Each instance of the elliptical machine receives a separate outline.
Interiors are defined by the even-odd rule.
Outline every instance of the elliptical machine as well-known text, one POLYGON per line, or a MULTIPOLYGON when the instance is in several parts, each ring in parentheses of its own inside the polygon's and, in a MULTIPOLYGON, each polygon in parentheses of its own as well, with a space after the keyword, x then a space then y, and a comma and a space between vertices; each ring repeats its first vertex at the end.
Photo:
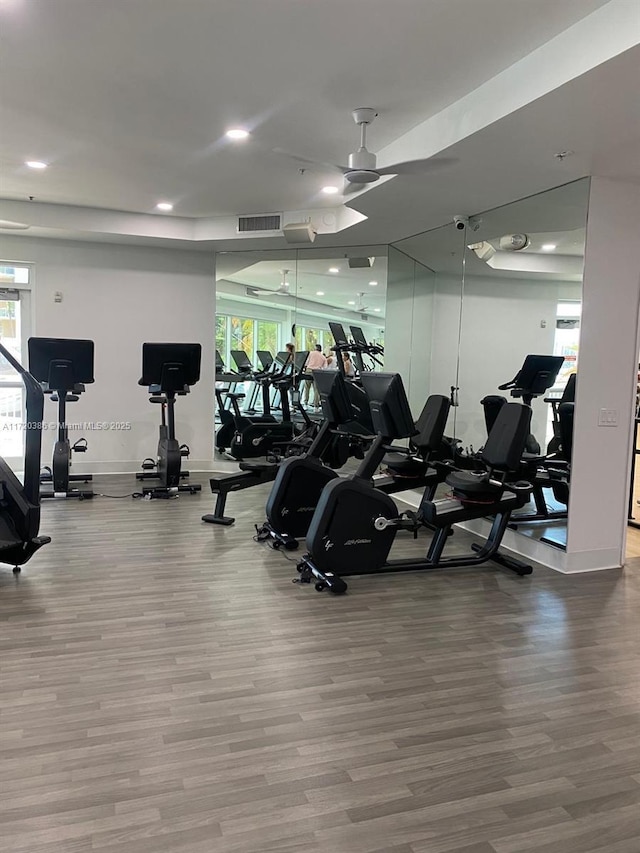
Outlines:
POLYGON ((176 396, 184 396, 190 392, 190 386, 196 384, 200 377, 201 344, 169 343, 144 343, 142 351, 142 377, 138 383, 149 388, 150 402, 161 405, 161 421, 156 461, 150 458, 143 460, 142 471, 136 474, 136 480, 160 479, 160 486, 143 487, 143 496, 150 498, 170 498, 181 492, 196 493, 202 489, 198 484, 180 484, 180 479, 189 477, 189 472, 181 469, 182 458, 190 456, 188 445, 179 445, 175 435, 175 406, 176 396))
POLYGON ((92 480, 92 474, 71 474, 72 453, 85 453, 87 449, 86 439, 80 438, 72 446, 69 439, 66 412, 67 403, 77 402, 86 385, 94 382, 94 342, 89 340, 31 337, 28 342, 30 372, 40 384, 44 392, 49 395, 51 400, 58 403, 57 434, 51 467, 46 467, 40 475, 40 484, 51 484, 51 490, 41 489, 41 499, 56 499, 75 498, 81 500, 93 498, 94 494, 91 489, 79 489, 71 487, 72 482, 88 482, 92 480))
POLYGON ((0 492, 2 496, 0 503, 0 563, 12 566, 14 574, 19 574, 23 565, 28 562, 35 552, 52 541, 49 536, 39 535, 41 510, 40 505, 40 474, 42 423, 44 407, 44 394, 41 386, 31 374, 27 372, 5 347, 0 344, 0 354, 21 376, 26 391, 26 420, 29 427, 26 432, 23 483, 19 481, 10 466, 0 456, 0 492))

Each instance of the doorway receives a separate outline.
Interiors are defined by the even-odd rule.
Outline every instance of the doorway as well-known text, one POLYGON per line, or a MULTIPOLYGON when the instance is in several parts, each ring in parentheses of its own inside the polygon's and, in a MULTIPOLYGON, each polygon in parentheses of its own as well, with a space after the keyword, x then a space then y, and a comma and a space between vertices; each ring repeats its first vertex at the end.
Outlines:
MULTIPOLYGON (((26 366, 28 358, 27 345, 31 323, 31 306, 30 295, 31 268, 26 265, 17 265, 0 261, 0 340, 15 358, 26 366)), ((24 458, 25 420, 25 397, 24 384, 11 365, 4 359, 0 357, 0 454, 14 470, 22 468, 24 458)))

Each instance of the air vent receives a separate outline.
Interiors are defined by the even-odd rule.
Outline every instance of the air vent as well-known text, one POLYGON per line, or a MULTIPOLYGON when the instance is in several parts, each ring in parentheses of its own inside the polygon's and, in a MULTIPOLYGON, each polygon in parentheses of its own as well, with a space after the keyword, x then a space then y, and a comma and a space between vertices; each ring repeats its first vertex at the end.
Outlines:
POLYGON ((271 214, 273 215, 249 216, 240 216, 238 219, 238 233, 250 233, 270 231, 278 231, 281 227, 281 218, 280 214, 271 214))

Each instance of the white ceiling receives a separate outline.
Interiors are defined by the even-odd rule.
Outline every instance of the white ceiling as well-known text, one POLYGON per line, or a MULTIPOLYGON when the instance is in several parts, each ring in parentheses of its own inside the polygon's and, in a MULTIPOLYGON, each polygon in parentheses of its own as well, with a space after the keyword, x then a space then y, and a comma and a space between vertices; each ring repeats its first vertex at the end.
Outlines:
POLYGON ((451 224, 402 240, 395 244, 398 249, 439 274, 461 276, 463 255, 466 260, 465 274, 508 279, 580 281, 579 260, 584 253, 588 201, 589 181, 584 179, 487 211, 477 218, 477 230, 459 231, 451 224), (513 259, 513 269, 495 269, 464 248, 471 244, 488 241, 496 245, 499 238, 511 234, 527 234, 531 245, 523 251, 500 253, 507 266, 513 259), (540 266, 539 271, 517 271, 518 264, 528 265, 521 258, 532 254, 538 256, 531 266, 540 266), (542 251, 542 244, 554 243, 557 250, 548 254, 542 251), (545 258, 546 264, 540 262, 540 257, 545 258))
MULTIPOLYGON (((361 304, 373 318, 377 315, 384 317, 386 303, 387 259, 384 255, 371 256, 375 258, 372 268, 350 268, 347 260, 343 256, 327 259, 258 260, 244 268, 225 276, 221 276, 221 266, 217 266, 217 277, 247 286, 276 291, 283 279, 282 270, 287 269, 288 273, 286 277, 291 295, 320 306, 331 306, 342 311, 356 311, 361 304), (376 286, 370 285, 369 281, 377 281, 376 286), (338 273, 331 273, 329 269, 337 269, 338 273)), ((276 301, 266 295, 254 297, 264 304, 282 304, 283 297, 274 297, 276 301)))
MULTIPOLYGON (((369 147, 377 152, 602 5, 606 0, 428 0, 323 0, 314 4, 284 0, 104 0, 0 0, 0 127, 0 196, 149 213, 160 198, 172 201, 178 216, 197 217, 335 206, 335 199, 318 195, 321 186, 336 179, 330 171, 311 169, 300 176, 298 163, 271 151, 279 147, 325 161, 342 162, 356 146, 357 130, 349 114, 356 106, 371 105, 381 112, 369 135, 369 147), (239 124, 252 128, 253 140, 239 145, 222 141, 225 128, 239 124), (34 172, 23 167, 27 158, 51 163, 46 172, 34 172)), ((383 204, 387 187, 409 199, 433 185, 399 177, 364 198, 380 194, 383 204)), ((440 182, 460 181, 458 172, 445 173, 440 182)))

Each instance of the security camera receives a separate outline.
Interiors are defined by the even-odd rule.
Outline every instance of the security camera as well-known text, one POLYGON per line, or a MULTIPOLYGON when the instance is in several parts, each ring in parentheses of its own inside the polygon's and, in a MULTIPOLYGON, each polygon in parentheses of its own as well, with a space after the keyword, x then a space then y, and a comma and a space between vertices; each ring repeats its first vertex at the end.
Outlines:
POLYGON ((455 226, 457 230, 465 230, 469 225, 469 217, 466 216, 456 215, 453 219, 455 226))

